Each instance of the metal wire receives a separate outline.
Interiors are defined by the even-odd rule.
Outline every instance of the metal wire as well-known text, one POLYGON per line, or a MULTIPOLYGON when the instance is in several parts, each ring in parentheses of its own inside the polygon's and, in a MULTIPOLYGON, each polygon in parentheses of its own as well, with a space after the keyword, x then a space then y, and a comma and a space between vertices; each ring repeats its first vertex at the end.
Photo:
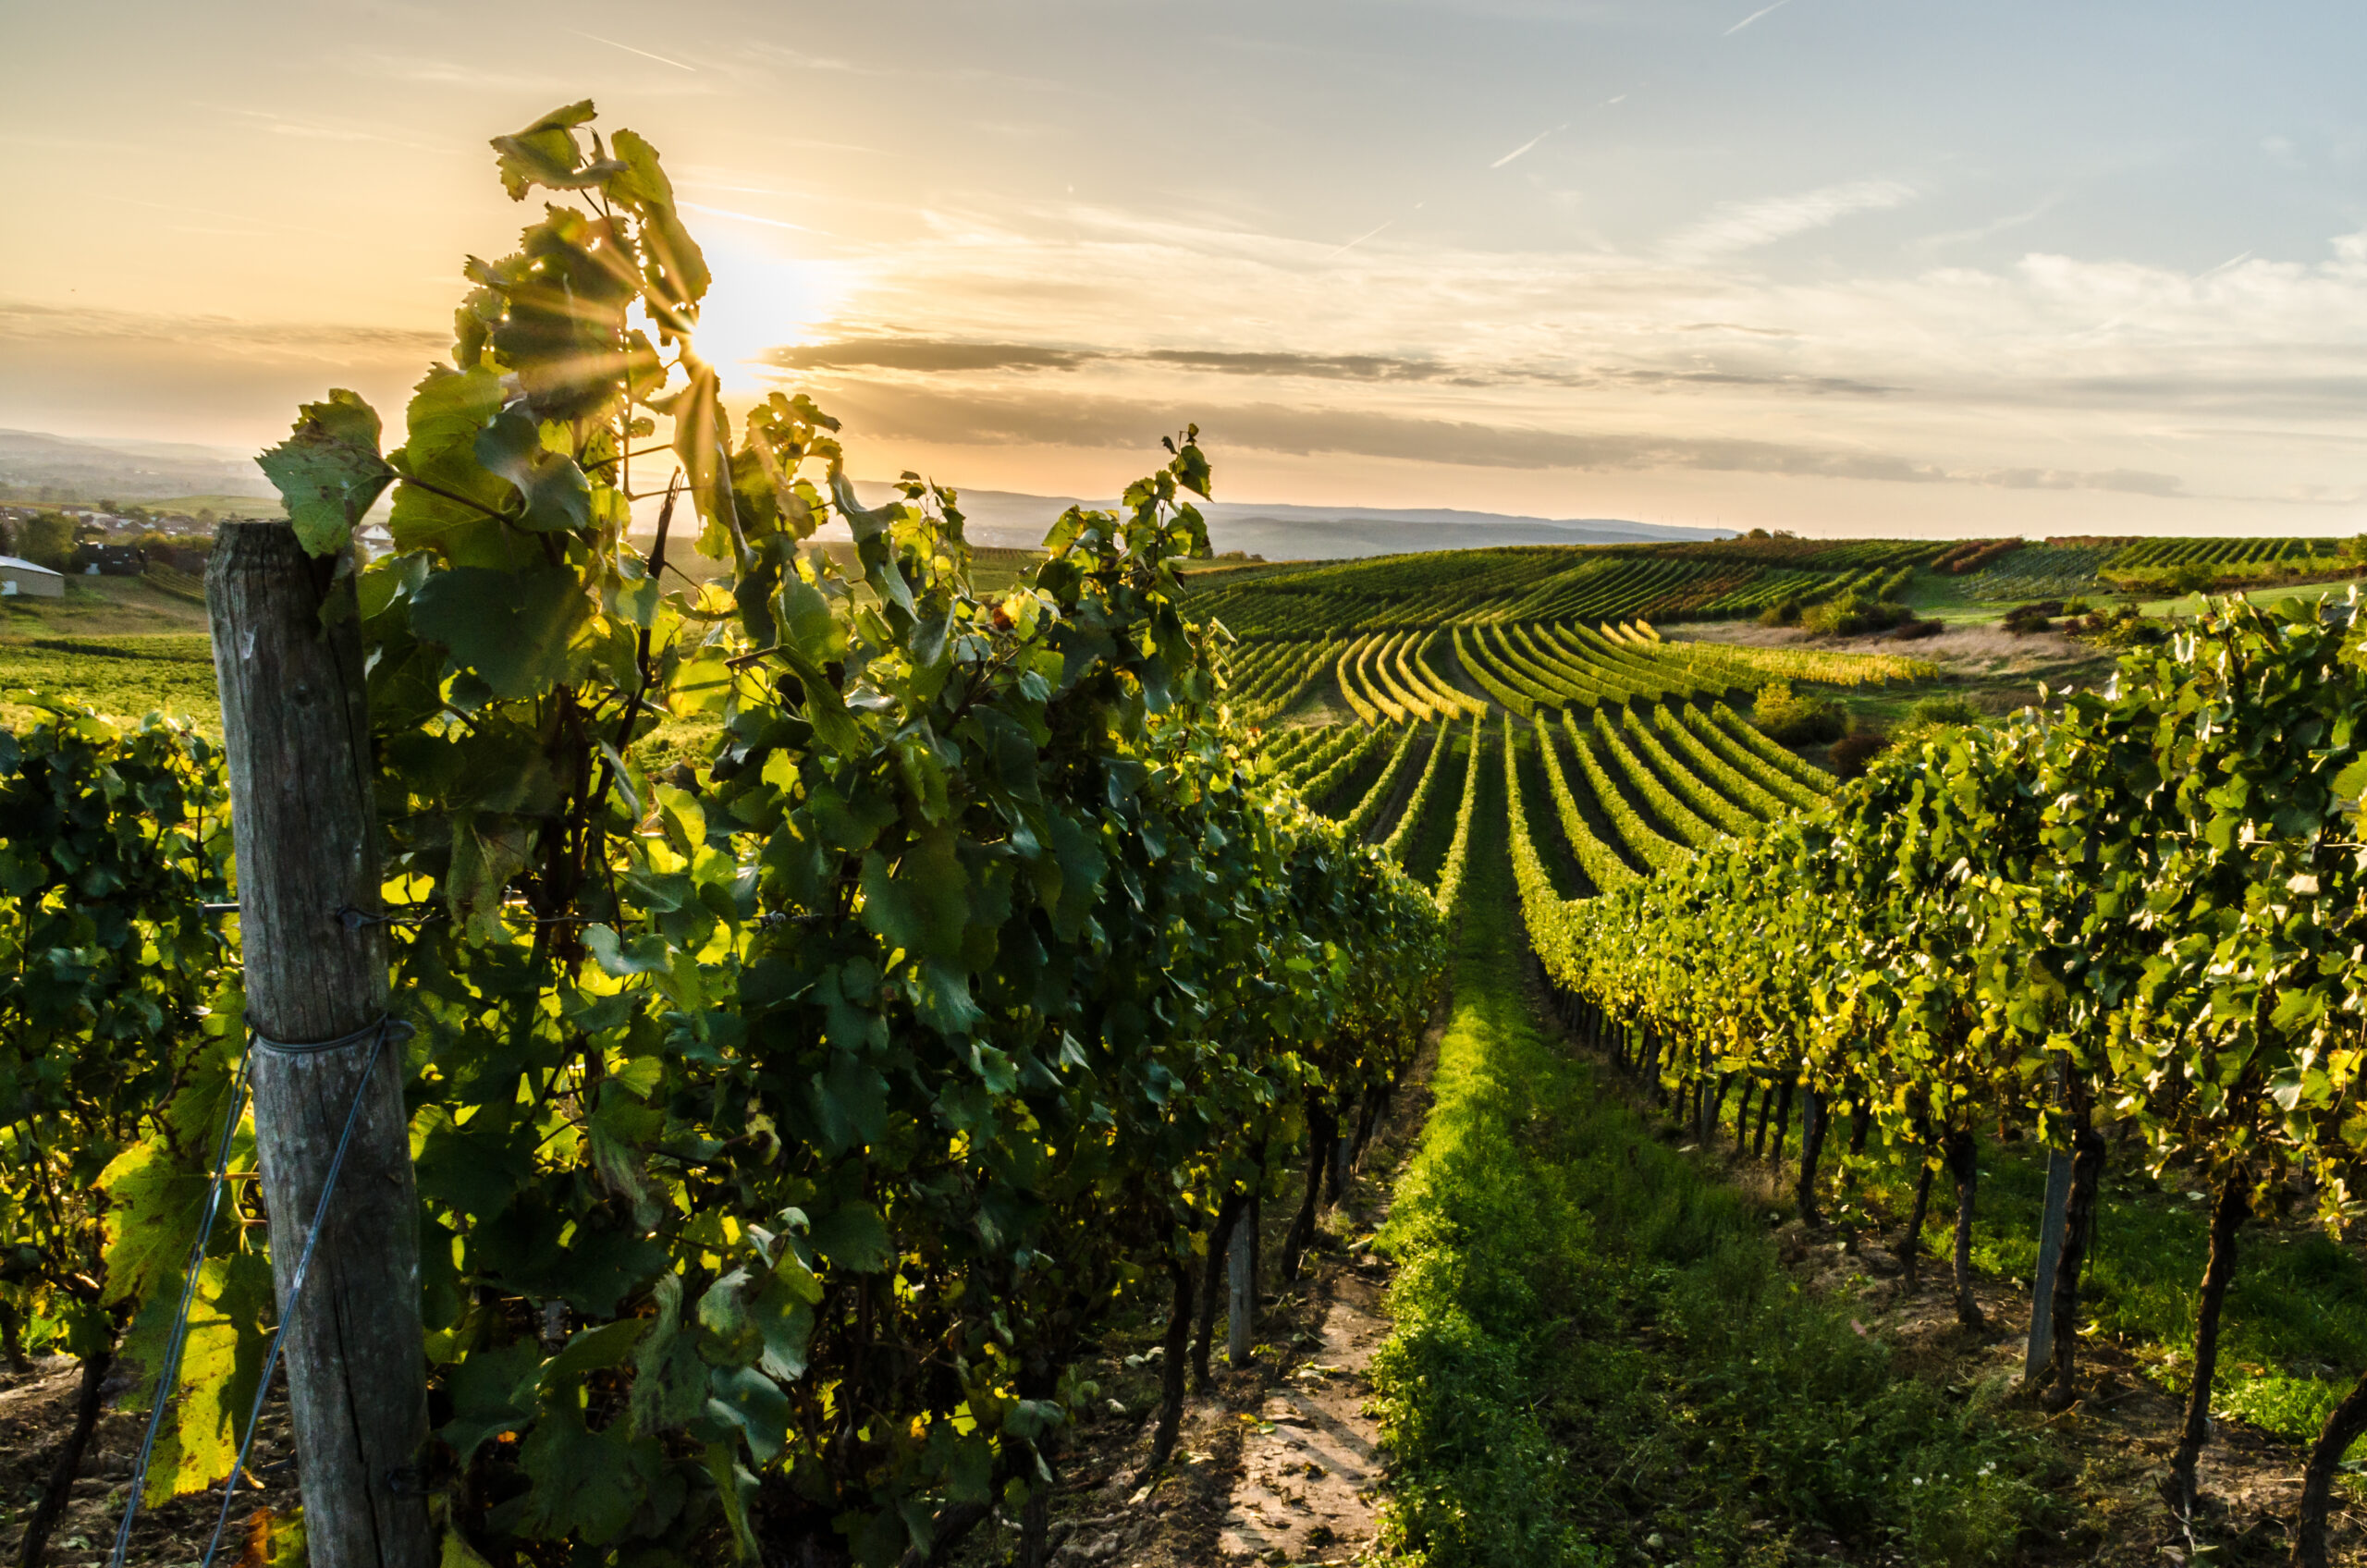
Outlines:
POLYGON ((251 1407, 246 1431, 223 1489, 222 1506, 199 1568, 212 1568, 228 1523, 239 1478, 244 1472, 288 1332, 300 1314, 304 1286, 375 1066, 390 1035, 409 1035, 411 1027, 383 1015, 372 1026, 337 1040, 308 1045, 291 1045, 253 1035, 255 1046, 286 1055, 313 1055, 369 1040, 371 1044, 317 1201, 313 1219, 251 1407))
POLYGON ((294 1043, 273 1040, 249 1030, 250 1050, 242 1055, 230 1085, 229 1101, 210 1181, 206 1210, 191 1245, 180 1297, 167 1338, 150 1413, 109 1560, 109 1568, 123 1568, 164 1416, 178 1401, 178 1381, 201 1270, 219 1208, 229 1155, 244 1111, 251 1068, 257 1049, 283 1056, 312 1056, 368 1042, 371 1047, 316 1205, 313 1224, 289 1288, 286 1309, 276 1329, 235 1464, 225 1484, 222 1510, 202 1564, 210 1568, 219 1549, 239 1478, 246 1466, 288 1328, 299 1313, 303 1287, 375 1065, 388 1038, 408 1038, 413 1026, 384 1015, 361 1030, 327 1042, 294 1043))
POLYGON ((182 1292, 162 1360, 151 1412, 132 1474, 129 1491, 109 1561, 111 1568, 122 1568, 127 1557, 133 1525, 165 1413, 175 1390, 200 1271, 220 1203, 229 1154, 243 1113, 246 1084, 252 1056, 243 1052, 232 1081, 228 1106, 211 1179, 205 1212, 190 1252, 182 1292))

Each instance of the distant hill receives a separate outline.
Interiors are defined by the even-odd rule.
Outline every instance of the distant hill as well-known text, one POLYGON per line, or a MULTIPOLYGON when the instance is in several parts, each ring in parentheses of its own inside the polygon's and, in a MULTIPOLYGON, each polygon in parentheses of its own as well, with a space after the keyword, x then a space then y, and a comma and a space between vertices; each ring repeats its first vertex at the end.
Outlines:
MULTIPOLYGON (((1656 525, 1614 519, 1557 519, 1458 509, 1386 508, 1222 502, 1203 507, 1217 551, 1241 550, 1272 559, 1331 559, 1407 552, 1520 545, 1681 542, 1732 537, 1732 531, 1656 525)), ((277 499, 250 454, 230 448, 123 438, 90 439, 0 429, 0 499, 26 502, 86 502, 107 498, 143 503, 190 496, 227 512, 225 498, 277 499)), ((960 495, 975 544, 1028 547, 1038 545, 1053 520, 1073 504, 1113 509, 1116 501, 964 488, 960 495)), ((888 483, 860 482, 856 487, 866 502, 877 505, 893 494, 888 483)))
POLYGON ((0 497, 27 502, 94 501, 104 497, 138 503, 187 496, 276 499, 275 493, 249 454, 215 447, 126 439, 89 440, 17 430, 0 430, 0 497))
MULTIPOLYGON (((1274 559, 1331 559, 1407 552, 1521 545, 1570 545, 1708 541, 1734 536, 1733 531, 1667 526, 1609 519, 1560 520, 1457 509, 1383 508, 1242 503, 1203 504, 1215 550, 1239 550, 1274 559)), ((1038 545, 1052 521, 1073 504, 1112 509, 1116 501, 967 489, 959 492, 970 538, 975 544, 1012 546, 1038 545)), ((858 482, 857 490, 867 504, 879 504, 893 493, 887 484, 858 482)))

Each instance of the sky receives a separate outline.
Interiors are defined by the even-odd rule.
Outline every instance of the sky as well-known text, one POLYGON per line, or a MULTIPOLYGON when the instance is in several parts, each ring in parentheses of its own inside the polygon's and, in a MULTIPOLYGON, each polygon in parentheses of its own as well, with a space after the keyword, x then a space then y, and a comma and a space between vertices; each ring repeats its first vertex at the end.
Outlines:
POLYGON ((351 386, 389 414, 448 342, 464 256, 505 254, 526 215, 498 190, 486 140, 582 96, 659 148, 717 276, 700 338, 739 395, 802 388, 842 418, 858 474, 915 470, 960 486, 1106 496, 1151 466, 1160 434, 1198 423, 1223 500, 1478 509, 1843 534, 2349 533, 2367 528, 2367 11, 2331 4, 1880 0, 693 0, 545 9, 386 0, 82 0, 12 9, 0 66, 0 134, 12 186, 0 266, 0 427, 255 448, 277 438, 298 400, 351 386))

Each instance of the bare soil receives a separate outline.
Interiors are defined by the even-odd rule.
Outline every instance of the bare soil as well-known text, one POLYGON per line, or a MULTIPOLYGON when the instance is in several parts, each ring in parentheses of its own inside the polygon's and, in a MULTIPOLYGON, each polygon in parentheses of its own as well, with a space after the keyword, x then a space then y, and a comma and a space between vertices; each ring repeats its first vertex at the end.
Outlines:
MULTIPOLYGON (((1429 1108, 1427 1083, 1436 1044, 1435 1035, 1395 1096, 1341 1204, 1328 1212, 1299 1281, 1265 1298, 1251 1365, 1237 1370, 1223 1367, 1220 1342, 1210 1393, 1189 1402, 1175 1457, 1163 1476, 1144 1479, 1159 1365, 1128 1345, 1150 1346, 1155 1328, 1111 1335, 1095 1376, 1119 1408, 1085 1424, 1067 1456, 1051 1521, 1052 1562, 1066 1568, 1106 1562, 1120 1568, 1206 1568, 1211 1564, 1346 1564, 1367 1557, 1375 1539, 1383 1468, 1366 1374, 1371 1355, 1389 1333, 1384 1301, 1390 1268, 1364 1244, 1387 1216, 1390 1194, 1429 1108)), ((1295 1201, 1269 1201, 1261 1230, 1262 1257, 1275 1258, 1295 1201)), ((972 1560, 999 1562, 1000 1542, 986 1541, 972 1560)))
MULTIPOLYGON (((80 1384, 80 1369, 65 1356, 40 1359, 29 1372, 0 1374, 0 1561, 17 1562, 26 1523, 48 1482, 72 1424, 80 1384)), ((51 1537, 45 1560, 52 1568, 81 1568, 108 1561, 144 1428, 144 1415, 122 1405, 145 1405, 145 1391, 119 1374, 106 1387, 114 1406, 103 1415, 83 1458, 67 1512, 51 1537)), ((239 1488, 218 1564, 237 1564, 259 1510, 293 1510, 298 1501, 284 1398, 276 1395, 264 1415, 247 1478, 239 1488)), ((177 1568, 200 1562, 219 1514, 223 1492, 218 1486, 140 1513, 127 1562, 154 1568, 177 1568)))

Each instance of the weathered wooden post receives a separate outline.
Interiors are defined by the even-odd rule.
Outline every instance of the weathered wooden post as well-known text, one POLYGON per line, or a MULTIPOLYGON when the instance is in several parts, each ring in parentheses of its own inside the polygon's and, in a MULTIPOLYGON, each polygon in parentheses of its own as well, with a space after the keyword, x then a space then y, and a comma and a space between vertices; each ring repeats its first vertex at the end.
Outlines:
POLYGON ((310 1561, 317 1568, 426 1568, 435 1555, 419 1464, 428 1428, 420 1297, 417 1207, 402 1096, 403 1063, 399 1039, 372 1053, 389 998, 384 927, 351 916, 379 910, 380 880, 367 707, 351 576, 335 577, 336 559, 312 559, 286 523, 228 523, 220 528, 205 578, 232 802, 249 1027, 258 1035, 251 1072, 257 1149, 265 1195, 310 1561), (354 1126, 299 1304, 289 1296, 326 1179, 350 1113, 354 1126))
POLYGON ((1258 1203, 1254 1196, 1245 1204, 1231 1234, 1228 1259, 1229 1307, 1227 1352, 1229 1364, 1237 1369, 1246 1366, 1251 1359, 1257 1304, 1256 1268, 1260 1216, 1258 1203))

